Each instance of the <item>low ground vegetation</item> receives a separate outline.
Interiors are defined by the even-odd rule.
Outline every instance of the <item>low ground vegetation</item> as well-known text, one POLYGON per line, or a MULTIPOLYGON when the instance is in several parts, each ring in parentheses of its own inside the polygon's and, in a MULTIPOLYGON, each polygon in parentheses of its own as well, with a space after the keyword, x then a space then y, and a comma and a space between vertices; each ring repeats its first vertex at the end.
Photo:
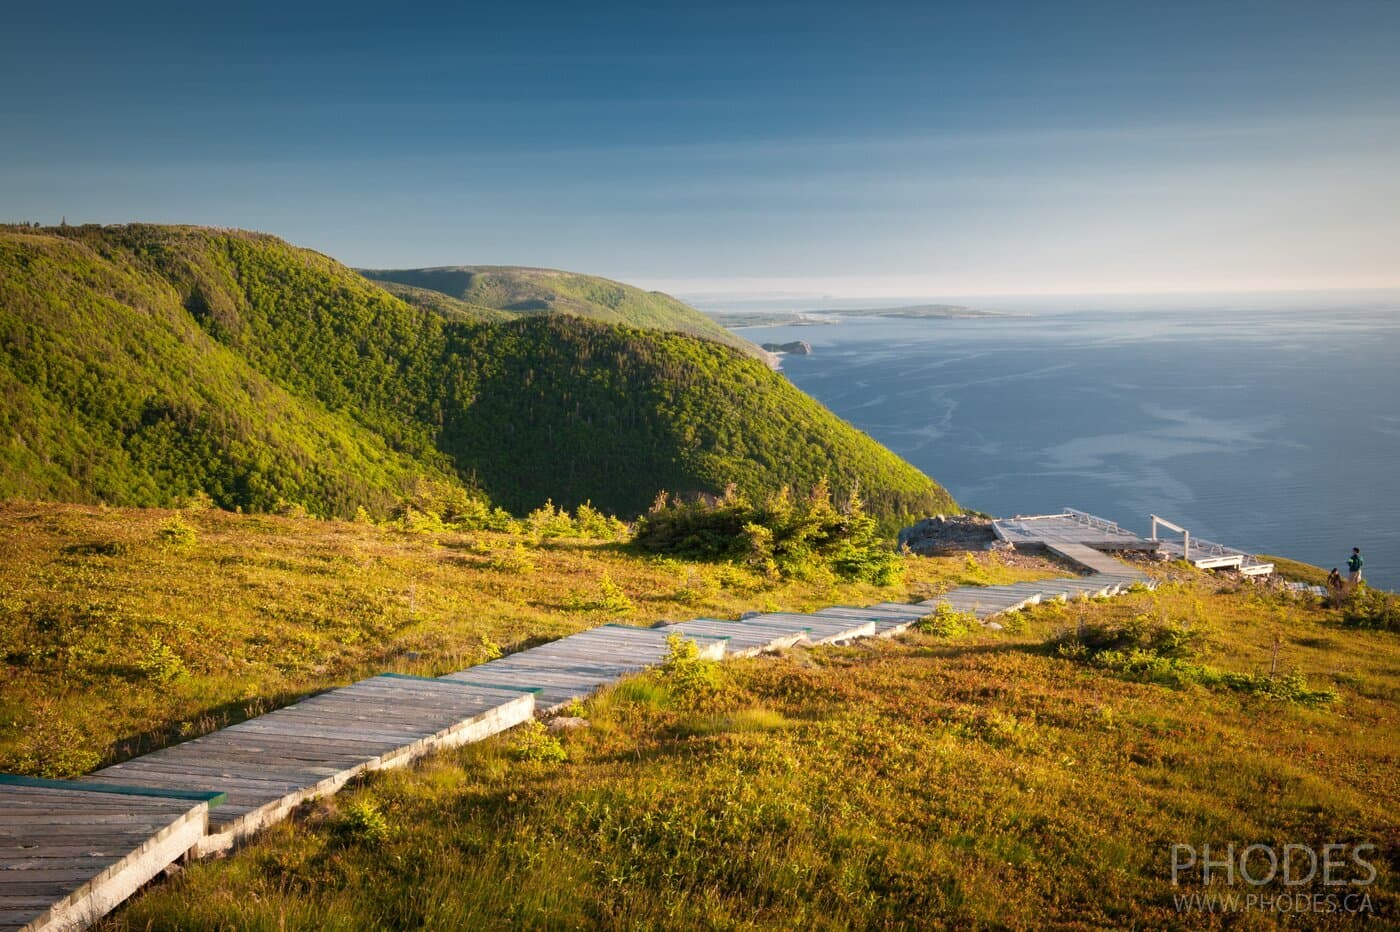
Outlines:
MULTIPOLYGON (((907 559, 899 582, 888 585, 844 581, 833 574, 775 578, 745 566, 639 554, 618 539, 619 526, 585 505, 567 513, 552 507, 500 523, 471 511, 472 498, 421 489, 411 504, 419 521, 325 521, 302 517, 236 514, 201 506, 175 511, 12 503, 0 509, 0 771, 64 778, 253 716, 306 694, 388 670, 423 675, 443 674, 555 637, 614 620, 642 626, 703 615, 734 618, 750 610, 804 610, 828 604, 924 598, 960 582, 967 568, 958 560, 907 559)), ((987 570, 1006 582, 1052 573, 1053 566, 1008 567, 996 562, 987 570)))
MULTIPOLYGON (((108 921, 107 928, 347 928, 374 925, 435 928, 560 927, 1152 927, 1226 924, 1223 916, 1180 914, 1174 897, 1202 888, 1171 883, 1171 844, 1378 844, 1376 881, 1364 888, 1375 917, 1394 917, 1400 878, 1393 856, 1400 829, 1392 801, 1400 797, 1400 643, 1388 632, 1344 627, 1338 610, 1261 587, 1168 568, 1161 588, 1107 600, 1040 606, 1001 632, 937 621, 898 639, 716 663, 682 655, 572 708, 589 725, 557 736, 559 751, 521 752, 545 732, 533 729, 436 756, 412 770, 379 774, 273 829, 227 860, 198 864, 135 900, 108 921), (1310 690, 1335 693, 1327 703, 1300 702, 1184 676, 1147 676, 1093 659, 1133 649, 1260 681, 1300 677, 1310 690), (381 814, 390 831, 347 832, 345 812, 356 806, 381 814)), ((1269 925, 1276 917, 1255 913, 1230 919, 1249 927, 1269 925)))
MULTIPOLYGON (((998 925, 1162 926, 1182 922, 1170 877, 1170 845, 1376 843, 1377 879, 1365 889, 1377 917, 1396 915, 1400 777, 1400 644, 1391 630, 1351 625, 1345 608, 1247 582, 1168 565, 1151 569, 1161 585, 1116 598, 1037 606, 992 631, 944 611, 897 639, 716 664, 677 644, 664 664, 568 709, 588 726, 555 733, 534 725, 366 779, 275 827, 226 860, 196 864, 131 901, 104 923, 110 929, 600 926, 604 927, 998 925)), ((261 712, 306 693, 387 669, 432 676, 616 617, 580 604, 618 591, 634 605, 627 622, 921 598, 970 582, 1010 582, 1055 573, 1048 562, 1011 566, 999 555, 907 558, 897 586, 773 576, 743 564, 640 555, 624 542, 566 535, 557 509, 529 530, 410 530, 402 525, 232 514, 203 507, 171 512, 13 504, 0 506, 0 756, 0 769, 63 777, 261 712)))

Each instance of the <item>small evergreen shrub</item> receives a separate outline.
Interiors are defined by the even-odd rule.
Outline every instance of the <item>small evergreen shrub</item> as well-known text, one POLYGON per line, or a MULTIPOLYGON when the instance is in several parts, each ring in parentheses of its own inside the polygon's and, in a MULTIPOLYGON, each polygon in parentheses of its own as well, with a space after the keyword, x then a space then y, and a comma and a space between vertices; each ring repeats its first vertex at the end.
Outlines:
POLYGON ((344 839, 370 847, 377 847, 388 841, 392 833, 389 822, 376 804, 370 800, 359 800, 351 804, 341 812, 335 824, 336 832, 344 839))
POLYGON ((545 763, 561 763, 567 761, 569 755, 560 740, 549 732, 543 724, 537 720, 532 720, 519 728, 510 752, 512 757, 517 760, 545 763))
POLYGON ((173 548, 181 548, 191 546, 197 541, 197 530, 179 515, 174 515, 161 524, 157 532, 157 538, 163 545, 173 548))
POLYGON ((547 500, 544 505, 530 512, 525 519, 524 523, 529 532, 542 539, 574 536, 574 522, 567 511, 556 507, 551 500, 547 500))
POLYGON ((946 601, 938 604, 934 612, 915 623, 914 627, 919 631, 941 637, 952 639, 966 636, 982 630, 982 625, 973 613, 958 612, 946 603, 946 601))
POLYGON ((679 706, 691 709, 717 694, 722 686, 722 672, 719 663, 701 657, 696 643, 677 634, 672 634, 667 637, 668 653, 659 668, 659 678, 679 706))
POLYGON ((821 581, 832 578, 888 585, 900 579, 905 565, 900 554, 879 537, 875 520, 866 514, 858 489, 849 496, 841 510, 833 506, 829 487, 823 479, 803 498, 797 501, 786 487, 756 506, 731 489, 715 503, 682 501, 659 496, 651 511, 639 520, 634 537, 635 545, 646 552, 745 565, 766 576, 821 581))
POLYGON ((146 648, 136 660, 135 666, 147 679, 159 684, 168 684, 188 675, 188 671, 181 657, 158 637, 152 636, 146 648))
POLYGON ((1400 632, 1400 596, 1371 588, 1362 584, 1342 603, 1342 623, 1349 627, 1396 632, 1400 632))
POLYGON ((508 545, 490 552, 488 563, 493 569, 523 575, 532 574, 536 569, 536 565, 530 551, 519 541, 514 541, 508 545))
POLYGON ((622 587, 615 583, 608 574, 604 573, 599 581, 596 593, 588 596, 574 594, 566 601, 566 608, 576 611, 597 611, 615 615, 624 615, 633 611, 635 606, 622 587))

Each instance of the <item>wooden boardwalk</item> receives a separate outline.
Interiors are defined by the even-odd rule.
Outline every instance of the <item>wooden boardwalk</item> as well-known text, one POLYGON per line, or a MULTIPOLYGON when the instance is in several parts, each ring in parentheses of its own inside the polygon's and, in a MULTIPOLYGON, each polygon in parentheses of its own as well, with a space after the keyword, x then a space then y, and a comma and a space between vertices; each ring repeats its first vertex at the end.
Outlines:
POLYGON ((534 693, 474 686, 447 681, 387 674, 323 693, 228 728, 100 770, 83 779, 110 785, 143 786, 225 792, 228 800, 210 817, 209 834, 198 843, 197 856, 223 850, 268 824, 279 820, 304 801, 334 792, 361 772, 403 765, 432 749, 450 747, 480 739, 530 719, 534 711, 534 693))
MULTIPOLYGON (((625 676, 662 662, 668 651, 667 636, 671 630, 608 624, 509 655, 445 676, 445 680, 486 687, 527 690, 535 697, 536 714, 542 715, 554 712, 625 676)), ((725 655, 725 643, 722 637, 677 632, 698 643, 702 656, 717 659, 725 655)))
POLYGON ((1160 553, 1170 558, 1187 560, 1202 569, 1231 568, 1245 575, 1267 575, 1273 572, 1274 565, 1245 551, 1192 536, 1179 526, 1152 514, 1153 536, 1146 539, 1122 528, 1116 523, 1067 507, 1061 514, 1024 516, 994 521, 993 528, 998 537, 1013 544, 1041 546, 1101 573, 1113 574, 1124 569, 1099 551, 1139 551, 1160 553), (1158 523, 1185 535, 1180 539, 1157 539, 1158 523))
POLYGON ((987 620, 1044 600, 1101 597, 1150 583, 1145 575, 1101 551, 1133 549, 1139 540, 1103 522, 1062 515, 997 523, 1003 539, 1044 547, 1083 567, 1091 575, 1000 586, 962 587, 917 604, 883 603, 872 606, 833 606, 810 613, 773 612, 732 621, 704 618, 647 628, 608 624, 434 679, 386 674, 321 694, 208 735, 117 764, 70 784, 0 777, 0 928, 75 929, 89 925, 176 859, 218 852, 285 816, 304 801, 334 792, 360 772, 405 764, 428 751, 478 740, 535 717, 551 714, 665 658, 673 635, 694 642, 705 657, 747 656, 802 644, 839 644, 861 638, 894 636, 943 606, 987 620))
POLYGON ((210 806, 222 801, 222 794, 139 787, 122 787, 0 776, 0 929, 62 930, 87 928, 196 845, 205 834, 210 806))

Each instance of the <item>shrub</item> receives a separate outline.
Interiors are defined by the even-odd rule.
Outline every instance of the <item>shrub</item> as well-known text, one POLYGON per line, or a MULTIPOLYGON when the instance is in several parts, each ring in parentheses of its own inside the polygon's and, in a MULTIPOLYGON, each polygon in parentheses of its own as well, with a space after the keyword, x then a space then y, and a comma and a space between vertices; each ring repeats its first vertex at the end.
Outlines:
POLYGON ((917 630, 940 637, 951 638, 962 637, 982 630, 982 626, 976 616, 970 613, 958 612, 945 602, 938 604, 934 612, 916 622, 915 626, 917 630))
POLYGON ((567 600, 566 607, 576 611, 599 611, 616 615, 628 614, 634 610, 635 606, 624 590, 605 572, 600 579, 596 594, 590 597, 574 595, 567 600))
POLYGON ((786 487, 757 506, 731 491, 715 503, 672 501, 660 496, 650 512, 639 520, 633 542, 643 550, 697 559, 745 564, 766 575, 818 580, 834 575, 846 580, 888 584, 897 580, 903 572, 903 558, 878 536, 876 522, 866 514, 858 490, 849 497, 841 511, 834 507, 826 481, 819 481, 806 497, 797 502, 786 487))
POLYGON ((402 530, 412 533, 440 533, 446 531, 448 527, 437 513, 421 511, 410 505, 403 508, 398 518, 398 524, 402 530))
POLYGON ((1122 626, 1101 626, 1083 630, 1057 644, 1057 654, 1064 658, 1086 663, 1128 679, 1172 687, 1196 685, 1211 689, 1223 689, 1311 706, 1320 706, 1336 701, 1339 697, 1334 690, 1310 688, 1304 676, 1296 671, 1279 676, 1260 673, 1239 673, 1221 670, 1194 660, 1201 634, 1197 629, 1170 622, 1152 622, 1145 616, 1138 616, 1122 626))
POLYGON ((167 684, 188 676, 188 671, 181 657, 158 637, 152 636, 144 652, 136 659, 135 666, 147 679, 159 684, 167 684))
POLYGON ((174 515, 161 524, 157 532, 157 539, 166 546, 174 548, 192 546, 197 540, 197 530, 178 515, 174 515))
POLYGON ((457 485, 419 478, 410 491, 393 509, 391 517, 401 522, 406 529, 442 530, 448 528, 465 531, 479 530, 518 531, 521 525, 507 513, 498 507, 493 506, 483 494, 457 485))
POLYGON ((628 532, 627 525, 614 516, 608 516, 592 506, 588 501, 576 507, 573 523, 575 534, 579 537, 602 540, 617 540, 625 537, 628 532))
POLYGON ((567 511, 556 507, 550 499, 543 505, 528 514, 524 523, 531 533, 543 539, 570 536, 574 535, 574 523, 567 511))
POLYGON ((519 540, 512 543, 500 549, 491 552, 488 562, 493 569, 518 574, 527 575, 534 572, 536 567, 532 556, 519 540))
POLYGON ((698 572, 693 568, 687 568, 684 580, 673 596, 676 601, 689 605, 701 603, 718 594, 719 590, 718 584, 706 575, 698 572))
POLYGON ((512 757, 517 760, 545 763, 561 763, 567 761, 569 755, 558 738, 548 732, 544 725, 537 720, 532 720, 518 728, 515 740, 510 752, 512 757))
POLYGON ((701 657, 696 643, 677 634, 672 634, 667 637, 668 653, 659 668, 659 677, 679 706, 692 708, 717 694, 722 686, 722 675, 719 663, 701 657))
POLYGON ((376 847, 388 841, 392 833, 388 820, 372 800, 360 800, 351 804, 339 815, 335 825, 338 834, 348 840, 372 847, 376 847))
POLYGON ((1347 626, 1358 628, 1400 632, 1400 596, 1371 588, 1362 583, 1342 604, 1342 623, 1347 626))

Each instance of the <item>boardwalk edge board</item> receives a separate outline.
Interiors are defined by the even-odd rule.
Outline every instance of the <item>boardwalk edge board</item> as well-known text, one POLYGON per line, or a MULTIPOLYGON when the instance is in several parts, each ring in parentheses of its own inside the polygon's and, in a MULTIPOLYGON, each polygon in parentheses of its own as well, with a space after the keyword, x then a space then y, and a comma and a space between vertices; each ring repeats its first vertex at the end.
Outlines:
POLYGON ((195 857, 202 857, 224 852, 265 828, 280 821, 305 802, 333 794, 351 780, 365 773, 404 766, 434 750, 447 749, 478 741, 532 719, 535 709, 535 694, 516 692, 513 698, 444 729, 340 771, 312 785, 278 798, 214 828, 197 843, 195 857))
POLYGON ((210 809, 226 802, 226 792, 191 790, 59 780, 0 773, 0 786, 18 786, 120 795, 180 799, 206 803, 210 809))

